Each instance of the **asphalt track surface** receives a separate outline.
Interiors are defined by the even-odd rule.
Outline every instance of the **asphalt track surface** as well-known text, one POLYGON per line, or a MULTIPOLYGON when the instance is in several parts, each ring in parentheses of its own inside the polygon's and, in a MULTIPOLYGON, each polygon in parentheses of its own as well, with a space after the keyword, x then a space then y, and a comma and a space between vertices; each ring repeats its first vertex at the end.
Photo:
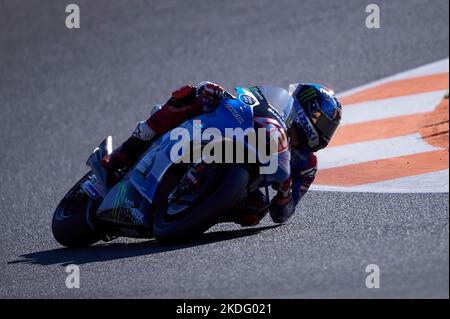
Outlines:
POLYGON ((381 8, 381 30, 365 29, 365 1, 78 1, 81 9, 81 30, 65 29, 65 1, 26 1, 0 0, 0 217, 0 297, 187 297, 262 298, 333 297, 378 298, 383 297, 449 297, 449 261, 448 194, 391 194, 310 192, 304 198, 290 224, 276 227, 266 219, 260 227, 245 229, 229 224, 217 226, 193 243, 175 246, 161 246, 153 241, 121 239, 87 249, 67 250, 57 244, 51 235, 50 222, 54 208, 65 193, 85 171, 84 163, 91 150, 109 133, 120 142, 131 132, 137 121, 148 116, 151 105, 165 100, 172 89, 189 82, 195 83, 207 79, 221 83, 228 88, 264 83, 286 86, 290 82, 311 81, 325 83, 339 92, 380 78, 449 56, 449 1, 377 1, 381 8), (379 265, 381 272, 381 289, 365 288, 365 266, 371 263, 379 265), (80 264, 81 289, 65 288, 65 264, 80 264))

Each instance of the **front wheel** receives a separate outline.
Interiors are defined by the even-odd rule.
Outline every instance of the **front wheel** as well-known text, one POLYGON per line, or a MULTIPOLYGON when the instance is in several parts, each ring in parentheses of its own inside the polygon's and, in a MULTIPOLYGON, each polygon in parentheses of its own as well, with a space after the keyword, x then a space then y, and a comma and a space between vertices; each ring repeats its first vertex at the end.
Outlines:
POLYGON ((225 168, 223 172, 215 172, 207 175, 210 179, 208 185, 214 184, 201 200, 182 211, 175 214, 171 214, 167 197, 180 181, 180 176, 170 171, 164 176, 164 186, 157 197, 159 204, 157 208, 153 229, 157 240, 163 242, 169 242, 185 240, 196 236, 202 233, 212 226, 223 216, 236 206, 242 199, 247 187, 250 176, 246 168, 238 165, 234 165, 225 168))
POLYGON ((89 221, 89 214, 95 210, 95 203, 81 190, 80 185, 89 177, 90 173, 88 173, 66 194, 57 207, 54 213, 52 223, 52 231, 55 239, 62 245, 68 247, 85 247, 93 244, 100 240, 100 237, 92 228, 89 221))

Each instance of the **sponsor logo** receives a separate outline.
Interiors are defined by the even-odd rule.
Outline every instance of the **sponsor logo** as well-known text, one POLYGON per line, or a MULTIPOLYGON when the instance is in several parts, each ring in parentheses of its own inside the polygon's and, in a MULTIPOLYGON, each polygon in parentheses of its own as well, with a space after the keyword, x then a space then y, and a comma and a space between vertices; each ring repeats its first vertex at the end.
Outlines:
POLYGON ((138 210, 140 209, 135 208, 131 208, 129 211, 132 217, 134 225, 135 224, 140 225, 144 225, 145 223, 145 216, 138 210))
POLYGON ((126 199, 126 197, 127 187, 123 184, 125 183, 121 183, 118 187, 117 194, 116 192, 113 206, 112 215, 113 220, 118 221, 120 217, 121 213, 122 206, 126 199))
POLYGON ((257 96, 257 98, 261 100, 265 100, 265 99, 262 95, 258 90, 256 90, 252 92, 257 96))
POLYGON ((300 94, 298 98, 301 103, 307 102, 308 101, 318 96, 314 88, 311 87, 311 88, 306 89, 305 91, 300 94))
POLYGON ((128 199, 126 198, 123 203, 122 206, 122 207, 126 208, 130 208, 134 207, 134 203, 128 199))
POLYGON ((268 108, 268 111, 275 116, 278 121, 282 127, 286 130, 287 130, 286 126, 283 119, 282 118, 279 114, 279 113, 275 111, 271 108, 268 108))
POLYGON ((325 94, 331 97, 332 96, 334 95, 334 91, 328 88, 322 86, 322 87, 319 88, 319 90, 320 92, 325 94))
POLYGON ((239 124, 243 124, 244 122, 244 120, 238 112, 232 107, 228 104, 225 104, 226 109, 233 115, 239 124))
POLYGON ((312 141, 317 142, 318 138, 317 134, 304 113, 297 104, 296 107, 297 111, 294 118, 295 122, 301 126, 305 132, 308 137, 308 139, 312 141))
POLYGON ((250 95, 242 94, 237 98, 241 101, 241 102, 247 105, 253 106, 252 105, 256 104, 256 100, 252 97, 250 95))

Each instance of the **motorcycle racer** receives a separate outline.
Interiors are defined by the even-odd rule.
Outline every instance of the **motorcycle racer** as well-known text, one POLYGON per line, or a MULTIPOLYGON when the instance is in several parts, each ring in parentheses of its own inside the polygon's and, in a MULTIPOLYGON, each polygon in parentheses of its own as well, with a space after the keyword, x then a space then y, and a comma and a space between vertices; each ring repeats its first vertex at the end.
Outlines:
MULTIPOLYGON (((282 183, 271 186, 278 192, 271 201, 269 207, 266 207, 266 196, 258 190, 248 196, 237 210, 243 213, 237 213, 233 221, 243 226, 252 226, 258 224, 268 211, 273 221, 277 223, 285 223, 294 214, 296 205, 308 190, 315 178, 317 171, 317 158, 314 153, 327 146, 340 122, 341 116, 341 105, 332 91, 323 86, 316 84, 295 84, 290 87, 291 94, 294 99, 293 118, 292 124, 288 129, 290 145, 290 174, 282 183)), ((143 153, 151 144, 152 140, 173 129, 185 121, 202 114, 212 112, 217 107, 224 96, 232 96, 217 84, 207 81, 196 86, 186 85, 173 92, 168 101, 163 105, 154 109, 151 115, 147 120, 139 122, 132 134, 125 142, 112 153, 104 157, 101 165, 112 172, 133 165, 143 153)))

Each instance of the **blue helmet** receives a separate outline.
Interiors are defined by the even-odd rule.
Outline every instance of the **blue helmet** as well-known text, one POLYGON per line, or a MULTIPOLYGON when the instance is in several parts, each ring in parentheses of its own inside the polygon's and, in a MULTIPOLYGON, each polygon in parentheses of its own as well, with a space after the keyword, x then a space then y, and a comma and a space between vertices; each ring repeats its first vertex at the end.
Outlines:
POLYGON ((335 96, 333 91, 319 84, 299 84, 290 84, 290 92, 294 100, 293 107, 293 124, 304 143, 313 153, 326 147, 329 143, 339 124, 341 119, 341 104, 335 96))

